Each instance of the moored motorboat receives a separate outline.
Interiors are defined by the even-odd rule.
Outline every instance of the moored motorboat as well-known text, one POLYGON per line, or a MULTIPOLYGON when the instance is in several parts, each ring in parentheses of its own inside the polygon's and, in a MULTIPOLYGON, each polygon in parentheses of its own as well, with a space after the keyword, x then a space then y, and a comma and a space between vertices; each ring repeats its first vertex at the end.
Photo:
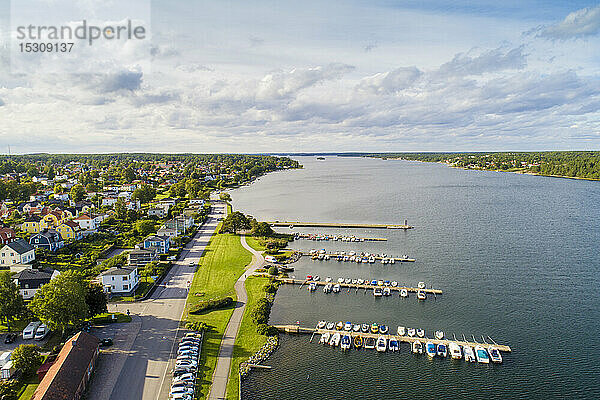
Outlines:
POLYGON ((397 334, 401 336, 405 336, 406 334, 406 328, 403 326, 398 326, 397 330, 397 334))
POLYGON ((370 328, 368 324, 364 324, 364 322, 361 326, 361 331, 364 333, 370 332, 369 331, 370 328))
POLYGON ((358 281, 357 281, 359 285, 362 285, 366 282, 362 279, 358 279, 358 281))
POLYGON ((436 346, 435 344, 431 342, 427 342, 425 346, 425 349, 428 356, 434 358, 437 352, 436 346))
POLYGON ((348 322, 345 323, 344 328, 345 331, 350 331, 352 328, 352 323, 348 321, 348 322))
POLYGON ((396 287, 398 286, 398 282, 396 281, 392 281, 391 284, 392 287, 396 287))
POLYGON ((474 351, 472 347, 470 346, 464 346, 463 348, 464 354, 464 358, 466 362, 476 362, 476 359, 474 351))
POLYGON ((391 291, 389 287, 385 287, 383 290, 383 295, 385 296, 389 296, 391 295, 391 291))
POLYGON ((408 293, 407 289, 404 289, 404 288, 400 290, 400 297, 406 298, 407 296, 408 298, 408 293))
POLYGON ((337 281, 339 283, 343 283, 344 282, 344 278, 338 278, 337 281))
POLYGON ((330 277, 326 277, 325 283, 326 282, 327 283, 332 282, 332 278, 330 277))
POLYGON ((488 352, 489 350, 489 355, 493 363, 502 363, 502 357, 499 350, 496 347, 492 346, 490 346, 488 352))
POLYGON ((353 344, 356 349, 358 349, 362 347, 363 345, 363 341, 361 336, 354 336, 353 340, 353 344))
POLYGON ((377 280, 371 280, 370 283, 370 285, 375 286, 377 285, 377 280))
POLYGON ((423 351, 423 347, 421 342, 420 341, 416 341, 412 343, 412 352, 416 354, 417 353, 421 354, 423 351))
POLYGON ((443 331, 439 330, 438 329, 435 333, 435 338, 439 340, 440 340, 444 339, 444 335, 445 336, 443 331))
POLYGON ((320 342, 322 344, 328 344, 329 342, 330 337, 330 333, 329 332, 325 332, 321 335, 320 342))
POLYGON ((327 283, 323 288, 323 292, 326 293, 330 293, 332 291, 333 285, 331 283, 327 283))
POLYGON ((335 284, 337 285, 334 285, 332 289, 333 293, 337 293, 340 292, 341 288, 340 284, 335 284))
POLYGON ((371 332, 374 333, 378 333, 379 331, 379 327, 377 323, 372 323, 371 327, 370 328, 371 332))
POLYGON ((418 284, 418 288, 420 289, 424 289, 426 285, 425 286, 425 282, 419 282, 418 284))
POLYGON ((437 355, 444 357, 448 356, 447 355, 447 347, 445 344, 441 343, 440 342, 437 346, 437 355))
POLYGON ((479 363, 483 363, 488 364, 489 362, 489 356, 486 350, 481 345, 477 345, 475 348, 475 352, 476 358, 479 363))
POLYGON ((373 289, 373 295, 376 297, 381 297, 383 294, 383 290, 379 287, 377 287, 373 289))
POLYGON ((350 284, 351 282, 351 278, 346 278, 344 281, 345 284, 350 284))
POLYGON ((415 336, 416 330, 413 328, 408 328, 407 330, 407 334, 411 337, 415 336))
POLYGON ((328 322, 326 326, 326 329, 331 330, 333 330, 335 326, 335 323, 333 322, 328 322))
POLYGON ((387 339, 383 336, 379 336, 377 340, 376 349, 379 352, 385 352, 387 349, 387 339))
POLYGON ((462 352, 460 347, 458 344, 454 342, 450 342, 448 345, 449 352, 452 359, 461 359, 462 357, 462 352))
POLYGON ((337 322, 336 327, 337 330, 342 330, 344 326, 344 323, 342 321, 338 321, 340 322, 337 322))
POLYGON ((416 335, 419 337, 423 338, 425 335, 425 331, 422 329, 417 329, 416 331, 416 335))
POLYGON ((382 334, 387 334, 387 333, 389 329, 387 325, 380 325, 379 328, 379 332, 382 334))
POLYGON ((426 298, 426 293, 424 291, 420 290, 417 293, 417 299, 420 300, 425 300, 426 298))
POLYGON ((339 332, 335 332, 331 337, 329 343, 330 346, 338 346, 341 338, 341 336, 339 332))
POLYGON ((398 351, 399 349, 399 344, 397 339, 392 337, 393 338, 390 338, 388 345, 388 347, 390 351, 398 351))
POLYGON ((364 341, 364 345, 363 345, 365 349, 371 349, 375 348, 376 340, 375 338, 371 337, 367 337, 364 341))
POLYGON ((350 349, 351 345, 351 337, 348 335, 344 335, 341 340, 340 346, 342 350, 345 350, 350 349))
POLYGON ((327 323, 328 322, 323 320, 318 322, 317 327, 318 329, 322 329, 325 328, 325 327, 327 323))
POLYGON ((360 332, 361 327, 360 324, 354 324, 352 328, 353 331, 356 332, 360 332))
POLYGON ((308 287, 308 290, 311 291, 315 291, 317 288, 317 286, 315 282, 311 282, 308 287))

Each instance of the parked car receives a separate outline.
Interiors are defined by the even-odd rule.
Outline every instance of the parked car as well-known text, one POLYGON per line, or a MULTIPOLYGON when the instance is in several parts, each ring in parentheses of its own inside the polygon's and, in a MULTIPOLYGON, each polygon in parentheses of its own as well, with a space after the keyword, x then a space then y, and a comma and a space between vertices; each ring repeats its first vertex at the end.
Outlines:
POLYGON ((112 338, 105 338, 100 341, 100 346, 104 347, 108 347, 113 345, 113 342, 112 338))
POLYGON ((196 263, 194 261, 190 261, 192 262, 189 262, 189 266, 191 267, 195 267, 196 263))
POLYGON ((5 338, 4 343, 7 344, 13 343, 16 340, 17 334, 13 333, 8 333, 5 338))
POLYGON ((170 394, 182 393, 192 395, 194 394, 194 389, 185 387, 178 387, 176 388, 172 388, 170 392, 170 394))
POLYGON ((41 324, 36 330, 34 336, 35 340, 43 340, 49 333, 50 332, 48 328, 45 324, 41 324))
POLYGON ((22 336, 24 340, 29 340, 34 338, 35 334, 37 328, 42 324, 41 321, 35 321, 30 323, 29 323, 22 333, 22 336))
POLYGON ((173 374, 175 377, 192 373, 196 372, 195 371, 195 369, 190 366, 191 367, 183 366, 179 366, 174 369, 173 374))
POLYGON ((188 373, 190 374, 183 374, 178 376, 174 378, 174 382, 176 382, 190 380, 192 381, 196 379, 195 378, 194 374, 188 373))

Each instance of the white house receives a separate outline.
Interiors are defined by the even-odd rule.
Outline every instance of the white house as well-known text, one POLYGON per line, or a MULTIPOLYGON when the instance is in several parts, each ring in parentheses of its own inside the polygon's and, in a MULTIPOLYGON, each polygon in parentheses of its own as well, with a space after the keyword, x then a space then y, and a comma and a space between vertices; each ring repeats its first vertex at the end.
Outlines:
POLYGON ((122 267, 113 267, 101 273, 98 277, 106 293, 111 293, 124 294, 133 292, 139 283, 139 275, 137 267, 133 266, 126 266, 122 267))
POLYGON ((115 197, 104 197, 102 200, 102 206, 112 206, 117 202, 117 198, 115 197))
POLYGON ((189 205, 196 205, 194 204, 204 205, 205 201, 206 200, 200 199, 190 199, 189 201, 189 205))
POLYGON ((98 216, 91 215, 87 213, 83 213, 76 217, 72 221, 78 224, 82 229, 87 230, 96 230, 100 225, 102 221, 102 217, 98 216))
POLYGON ((35 248, 23 239, 19 239, 3 246, 0 250, 0 265, 5 266, 9 266, 15 264, 28 264, 35 260, 35 248))
POLYGON ((148 209, 148 216, 155 216, 159 218, 164 218, 167 214, 167 213, 164 208, 160 207, 155 207, 157 208, 152 208, 148 209))
POLYGON ((69 199, 69 193, 55 193, 53 197, 58 200, 64 201, 68 201, 69 199))

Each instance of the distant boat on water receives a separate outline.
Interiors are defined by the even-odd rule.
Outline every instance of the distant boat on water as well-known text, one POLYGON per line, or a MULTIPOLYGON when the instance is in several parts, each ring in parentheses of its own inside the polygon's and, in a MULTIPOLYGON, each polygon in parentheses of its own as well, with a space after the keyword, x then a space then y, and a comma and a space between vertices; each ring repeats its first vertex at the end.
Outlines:
POLYGON ((315 159, 319 160, 325 160, 325 157, 320 156, 315 159))

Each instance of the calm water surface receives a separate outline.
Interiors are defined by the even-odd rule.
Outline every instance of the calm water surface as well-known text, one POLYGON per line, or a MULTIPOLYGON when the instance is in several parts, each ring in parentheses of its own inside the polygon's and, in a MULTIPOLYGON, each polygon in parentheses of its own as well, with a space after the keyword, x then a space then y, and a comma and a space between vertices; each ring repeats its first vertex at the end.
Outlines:
POLYGON ((449 336, 491 336, 496 342, 512 346, 502 365, 479 365, 445 359, 430 360, 424 355, 413 355, 405 343, 397 354, 353 350, 346 353, 308 341, 310 337, 282 335, 282 345, 267 363, 275 368, 269 371, 254 371, 243 384, 243 399, 309 399, 484 398, 501 399, 600 398, 600 251, 600 183, 493 172, 466 171, 435 164, 403 161, 329 157, 323 162, 311 157, 297 157, 305 169, 273 173, 248 186, 232 192, 235 207, 262 220, 292 220, 329 222, 402 223, 406 218, 416 229, 408 231, 305 228, 305 232, 337 233, 345 232, 363 236, 389 238, 385 243, 352 243, 297 241, 291 246, 299 249, 324 248, 332 250, 380 252, 398 256, 406 254, 418 261, 391 265, 320 262, 304 259, 295 264, 297 277, 310 273, 322 276, 389 279, 413 285, 422 280, 444 291, 443 295, 418 303, 414 296, 404 299, 394 296, 376 299, 370 294, 343 291, 339 294, 309 293, 303 288, 284 286, 279 289, 269 322, 313 326, 319 320, 387 323, 394 330, 399 325, 425 329, 428 334, 440 328, 449 336))

